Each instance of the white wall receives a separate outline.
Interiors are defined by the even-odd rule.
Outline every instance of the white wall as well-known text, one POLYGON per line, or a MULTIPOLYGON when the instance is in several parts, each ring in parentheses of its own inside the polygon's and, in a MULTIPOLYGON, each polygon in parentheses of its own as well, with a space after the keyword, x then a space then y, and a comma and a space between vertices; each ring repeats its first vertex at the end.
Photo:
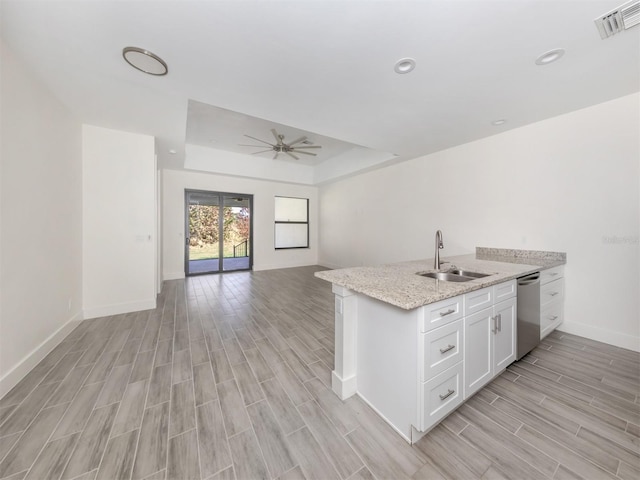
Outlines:
POLYGON ((639 217, 640 96, 635 94, 332 184, 320 187, 320 244, 319 263, 331 267, 362 265, 434 257, 434 232, 440 228, 444 233, 444 256, 474 252, 475 246, 567 251, 565 331, 640 351, 640 318, 639 309, 640 273, 639 217))
POLYGON ((82 200, 81 177, 81 125, 49 91, 16 59, 5 45, 0 42, 1 59, 0 128, 2 139, 0 150, 1 170, 0 207, 0 397, 16 383, 77 324, 81 306, 81 204, 82 200))
POLYGON ((156 231, 156 205, 155 201, 156 175, 154 137, 85 125, 82 130, 83 134, 83 307, 85 319, 139 310, 154 308, 156 295, 156 260, 155 253, 156 231))
POLYGON ((254 270, 274 269, 317 264, 318 246, 317 236, 318 228, 317 202, 317 187, 248 179, 219 175, 183 171, 163 170, 162 177, 163 257, 164 279, 184 278, 185 217, 184 213, 185 189, 202 190, 254 195, 253 212, 253 240, 254 270), (310 199, 310 249, 274 250, 274 196, 290 196, 310 199))

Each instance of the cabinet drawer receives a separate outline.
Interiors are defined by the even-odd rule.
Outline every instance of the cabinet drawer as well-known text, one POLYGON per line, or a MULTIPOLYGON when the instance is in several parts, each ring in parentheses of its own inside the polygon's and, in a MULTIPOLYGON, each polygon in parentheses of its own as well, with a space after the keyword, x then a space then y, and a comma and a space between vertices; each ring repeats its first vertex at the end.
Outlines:
POLYGON ((540 291, 540 297, 541 309, 545 309, 546 306, 554 302, 558 301, 562 301, 564 298, 564 279, 560 277, 560 279, 550 282, 541 286, 540 291))
POLYGON ((424 306, 422 311, 424 316, 421 320, 421 332, 425 332, 449 323, 463 317, 463 298, 460 294, 460 296, 450 298, 428 305, 424 306))
POLYGON ((422 382, 427 381, 450 367, 463 360, 463 347, 464 343, 463 334, 463 319, 458 320, 423 334, 423 345, 424 351, 421 379, 422 382))
POLYGON ((477 312, 492 306, 494 302, 493 297, 493 287, 489 287, 468 293, 464 295, 464 315, 466 316, 477 312))
POLYGON ((419 430, 424 431, 430 428, 461 404, 463 400, 462 384, 463 364, 459 363, 427 382, 422 384, 422 406, 421 404, 422 414, 421 425, 419 425, 419 430))
POLYGON ((543 338, 557 328, 563 321, 563 301, 559 301, 549 304, 546 308, 541 311, 540 328, 540 338, 543 338))
POLYGON ((548 269, 541 271, 540 283, 543 285, 545 284, 563 277, 564 275, 564 266, 559 266, 548 269))
POLYGON ((513 297, 517 295, 516 286, 516 280, 512 280, 507 282, 501 283, 493 286, 494 292, 494 303, 498 303, 513 297))

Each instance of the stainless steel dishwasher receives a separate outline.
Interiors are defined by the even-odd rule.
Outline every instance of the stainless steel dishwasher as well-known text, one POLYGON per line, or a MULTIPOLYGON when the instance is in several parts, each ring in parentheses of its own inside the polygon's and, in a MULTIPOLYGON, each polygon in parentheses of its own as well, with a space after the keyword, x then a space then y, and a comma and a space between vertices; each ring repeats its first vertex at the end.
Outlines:
POLYGON ((540 272, 537 272, 517 279, 517 360, 519 360, 537 346, 540 341, 540 272))

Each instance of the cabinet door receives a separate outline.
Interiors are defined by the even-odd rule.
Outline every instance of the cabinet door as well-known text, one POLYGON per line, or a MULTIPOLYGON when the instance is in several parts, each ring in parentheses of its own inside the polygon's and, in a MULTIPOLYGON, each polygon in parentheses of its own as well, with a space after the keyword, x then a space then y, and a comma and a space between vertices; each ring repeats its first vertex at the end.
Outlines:
POLYGON ((516 297, 499 303, 494 306, 494 314, 497 318, 497 327, 493 337, 493 362, 494 368, 493 373, 496 375, 514 361, 516 357, 516 297))
POLYGON ((540 301, 542 310, 547 307, 547 306, 554 302, 563 301, 564 295, 564 279, 560 278, 543 285, 540 289, 540 301))
POLYGON ((462 403, 462 382, 463 370, 462 361, 460 363, 443 372, 421 386, 422 402, 422 417, 420 421, 419 430, 424 431, 429 429, 433 426, 462 403))
POLYGON ((464 372, 465 398, 469 397, 487 383, 492 377, 491 347, 492 343, 492 331, 493 323, 492 316, 493 308, 489 308, 470 315, 465 318, 464 341, 465 348, 464 359, 464 372))
POLYGON ((463 321, 460 319, 422 335, 422 352, 418 354, 423 356, 421 375, 421 381, 424 382, 454 365, 462 361, 463 355, 463 321))
POLYGON ((488 287, 471 292, 464 295, 464 315, 467 316, 491 307, 494 302, 493 294, 494 288, 492 287, 488 287))
POLYGON ((540 335, 541 339, 550 333, 562 323, 563 317, 563 302, 560 300, 549 305, 541 311, 541 316, 540 335))

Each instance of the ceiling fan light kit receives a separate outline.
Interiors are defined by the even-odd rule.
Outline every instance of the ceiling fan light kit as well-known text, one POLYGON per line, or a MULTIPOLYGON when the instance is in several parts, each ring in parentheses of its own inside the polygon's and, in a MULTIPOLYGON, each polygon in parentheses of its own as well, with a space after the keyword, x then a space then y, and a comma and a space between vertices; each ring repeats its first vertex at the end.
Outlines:
MULTIPOLYGON (((275 139, 276 143, 271 143, 249 135, 243 135, 245 136, 269 146, 270 148, 256 152, 250 154, 255 155, 272 151, 275 152, 273 159, 277 159, 279 154, 283 153, 299 161, 297 154, 301 154, 313 156, 317 156, 317 154, 306 151, 306 149, 311 149, 322 148, 321 146, 315 145, 310 145, 305 135, 291 142, 285 143, 284 140, 285 136, 283 134, 279 134, 275 129, 271 129, 271 132, 275 139)), ((265 148, 264 145, 257 145, 239 144, 243 146, 259 148, 265 148)))

